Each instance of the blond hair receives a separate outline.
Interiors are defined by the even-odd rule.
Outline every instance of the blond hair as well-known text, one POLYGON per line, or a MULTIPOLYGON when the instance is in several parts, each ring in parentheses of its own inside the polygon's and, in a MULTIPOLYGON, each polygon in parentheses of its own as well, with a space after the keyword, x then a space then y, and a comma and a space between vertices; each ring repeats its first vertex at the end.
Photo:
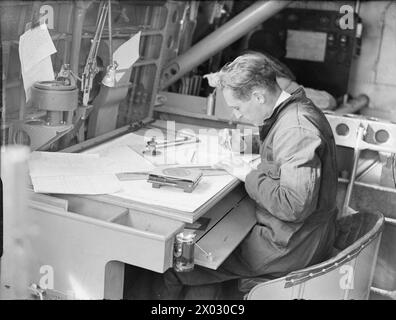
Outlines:
POLYGON ((252 92, 255 88, 263 88, 272 92, 274 91, 277 85, 275 71, 266 56, 260 53, 252 52, 238 57, 233 61, 225 65, 219 72, 218 86, 222 89, 227 88, 231 89, 235 97, 241 100, 248 100, 252 92))

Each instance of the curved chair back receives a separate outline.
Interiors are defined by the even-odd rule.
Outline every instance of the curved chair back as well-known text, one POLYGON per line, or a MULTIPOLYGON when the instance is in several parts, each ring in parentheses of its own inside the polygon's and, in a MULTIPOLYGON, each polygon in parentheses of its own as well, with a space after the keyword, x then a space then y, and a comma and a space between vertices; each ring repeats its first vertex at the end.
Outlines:
POLYGON ((324 300, 339 299, 368 299, 375 268, 380 240, 384 224, 384 216, 379 213, 358 213, 341 218, 337 222, 337 235, 334 247, 335 255, 324 262, 290 273, 284 277, 259 284, 253 287, 247 295, 247 299, 257 299, 261 300, 272 299, 282 300, 297 299, 320 299, 324 300))

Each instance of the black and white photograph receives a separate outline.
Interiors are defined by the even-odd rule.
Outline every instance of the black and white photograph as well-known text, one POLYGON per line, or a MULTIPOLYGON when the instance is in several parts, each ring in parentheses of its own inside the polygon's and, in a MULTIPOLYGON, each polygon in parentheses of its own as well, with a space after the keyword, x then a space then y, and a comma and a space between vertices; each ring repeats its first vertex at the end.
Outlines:
POLYGON ((338 300, 396 300, 396 1, 176 0, 106 0, 12 1, 0 0, 1 67, 0 302, 41 300, 86 301, 122 300, 144 309, 143 318, 184 318, 208 315, 244 319, 267 300, 338 300))

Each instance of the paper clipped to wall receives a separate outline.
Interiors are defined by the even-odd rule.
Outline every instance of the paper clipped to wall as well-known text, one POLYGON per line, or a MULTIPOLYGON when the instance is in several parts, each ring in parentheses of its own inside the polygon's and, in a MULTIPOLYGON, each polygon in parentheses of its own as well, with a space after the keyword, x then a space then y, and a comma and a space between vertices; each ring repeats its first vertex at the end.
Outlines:
POLYGON ((21 70, 25 92, 26 102, 31 98, 31 86, 37 81, 47 81, 54 80, 54 73, 51 59, 51 55, 57 52, 45 23, 36 28, 27 30, 24 34, 20 36, 19 43, 19 54, 21 65, 21 70))

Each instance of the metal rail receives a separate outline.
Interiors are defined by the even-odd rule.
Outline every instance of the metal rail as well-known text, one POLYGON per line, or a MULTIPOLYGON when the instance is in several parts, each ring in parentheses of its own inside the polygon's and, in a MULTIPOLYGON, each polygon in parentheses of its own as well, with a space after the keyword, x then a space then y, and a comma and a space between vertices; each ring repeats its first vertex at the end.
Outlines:
POLYGON ((240 38, 256 26, 260 24, 287 6, 292 1, 257 1, 249 7, 192 47, 182 55, 179 56, 171 62, 164 68, 161 88, 164 89, 180 78, 189 71, 202 63, 221 50, 240 38))

